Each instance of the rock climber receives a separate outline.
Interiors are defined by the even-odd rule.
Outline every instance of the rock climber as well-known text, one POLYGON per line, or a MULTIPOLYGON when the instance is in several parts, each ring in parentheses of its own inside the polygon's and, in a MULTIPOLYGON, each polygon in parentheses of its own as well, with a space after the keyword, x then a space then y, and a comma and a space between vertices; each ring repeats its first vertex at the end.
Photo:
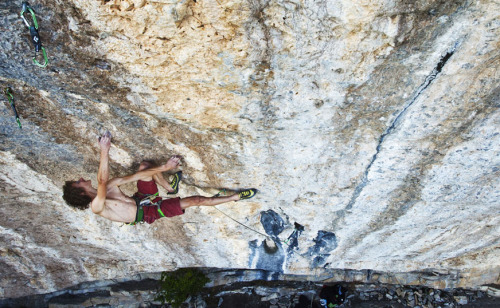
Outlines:
POLYGON ((170 183, 163 177, 162 172, 172 171, 178 168, 181 162, 181 156, 172 156, 165 165, 156 166, 149 162, 144 161, 140 165, 137 173, 123 177, 117 177, 109 180, 109 151, 111 144, 111 134, 107 131, 99 140, 99 145, 101 150, 99 167, 97 176, 98 188, 94 188, 89 180, 80 179, 76 181, 67 181, 63 187, 63 198, 72 207, 83 210, 90 207, 94 213, 112 221, 134 224, 141 222, 151 223, 162 217, 170 217, 182 215, 186 208, 194 206, 213 206, 232 201, 252 198, 257 193, 257 189, 249 189, 227 196, 216 196, 212 197, 194 196, 183 198, 173 198, 163 199, 158 196, 158 184, 165 188, 171 194, 177 194, 182 175, 180 171, 174 174, 173 179, 170 183), (137 181, 138 192, 129 198, 120 190, 119 186, 128 183, 137 181))

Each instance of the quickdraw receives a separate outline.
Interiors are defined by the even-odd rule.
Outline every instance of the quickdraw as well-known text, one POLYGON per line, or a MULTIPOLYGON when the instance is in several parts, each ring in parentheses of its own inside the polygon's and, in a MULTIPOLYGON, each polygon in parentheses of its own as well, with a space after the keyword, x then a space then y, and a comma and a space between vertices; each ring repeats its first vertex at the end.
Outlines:
POLYGON ((47 55, 45 49, 42 44, 38 31, 39 27, 38 28, 38 23, 34 11, 28 3, 29 2, 22 2, 22 9, 20 15, 27 27, 29 28, 32 42, 33 42, 35 49, 35 55, 33 58, 33 63, 40 67, 46 67, 48 63, 47 55), (44 62, 43 64, 39 63, 37 59, 37 56, 40 51, 42 51, 44 62), (24 14, 27 12, 29 12, 31 16, 33 25, 31 25, 25 17, 24 14))
POLYGON ((9 87, 8 87, 4 89, 4 93, 7 97, 14 112, 17 124, 18 124, 19 128, 22 128, 22 126, 15 106, 14 99, 11 88, 9 87))

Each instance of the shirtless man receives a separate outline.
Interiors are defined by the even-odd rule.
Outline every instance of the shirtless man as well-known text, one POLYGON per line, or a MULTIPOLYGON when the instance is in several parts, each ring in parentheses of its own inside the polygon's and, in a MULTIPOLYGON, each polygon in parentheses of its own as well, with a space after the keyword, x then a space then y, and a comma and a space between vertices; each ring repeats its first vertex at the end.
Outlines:
POLYGON ((257 189, 249 189, 233 195, 220 197, 213 197, 193 196, 185 198, 173 198, 162 200, 158 195, 157 184, 161 185, 171 194, 177 193, 181 177, 179 172, 175 173, 173 183, 168 183, 163 176, 162 172, 170 171, 178 168, 181 160, 179 156, 172 156, 165 165, 155 166, 147 162, 141 163, 138 172, 132 175, 114 178, 109 181, 109 151, 111 144, 111 134, 108 132, 100 138, 99 143, 101 149, 100 162, 97 178, 98 185, 97 189, 91 186, 91 181, 81 178, 77 181, 67 181, 63 188, 63 197, 70 206, 83 210, 90 207, 94 213, 112 221, 130 223, 146 222, 151 223, 162 217, 170 217, 182 215, 185 209, 192 206, 213 206, 232 201, 251 198, 257 193, 257 189), (120 190, 119 186, 128 183, 137 181, 138 191, 133 197, 128 197, 120 190))

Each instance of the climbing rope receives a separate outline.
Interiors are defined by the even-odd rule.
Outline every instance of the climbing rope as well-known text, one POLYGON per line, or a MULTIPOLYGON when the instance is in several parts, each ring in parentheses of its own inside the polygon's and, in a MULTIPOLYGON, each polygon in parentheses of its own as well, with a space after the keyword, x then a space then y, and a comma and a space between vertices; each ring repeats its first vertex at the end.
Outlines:
POLYGON ((7 97, 9 101, 15 116, 16 121, 20 129, 22 127, 17 111, 15 106, 14 99, 12 92, 12 88, 8 87, 4 89, 4 93, 7 97))
MULTIPOLYGON (((214 207, 215 209, 221 213, 235 222, 252 231, 259 234, 264 236, 272 240, 272 239, 273 238, 266 234, 264 234, 242 223, 233 218, 221 210, 216 207, 214 207)), ((223 189, 213 196, 211 197, 219 197, 222 195, 226 196, 226 189, 223 189)))
POLYGON ((48 63, 47 55, 45 49, 42 44, 38 31, 39 28, 35 13, 34 11, 28 3, 29 2, 22 2, 22 9, 20 15, 26 25, 30 31, 31 38, 35 48, 35 55, 33 58, 33 63, 40 67, 46 67, 48 63), (38 54, 41 50, 44 60, 43 64, 39 63, 37 59, 38 54), (32 20, 32 24, 26 19, 24 15, 27 11, 30 15, 32 20))
MULTIPOLYGON (((252 231, 259 234, 264 236, 272 240, 274 240, 269 235, 262 233, 240 222, 230 216, 216 207, 214 207, 215 209, 221 213, 235 222, 252 231)), ((281 239, 280 242, 282 242, 281 239)))
MULTIPOLYGON (((216 207, 214 207, 215 209, 221 213, 235 222, 248 229, 256 233, 266 237, 274 241, 275 239, 268 235, 258 231, 240 222, 224 212, 216 207)), ((218 197, 222 195, 226 195, 226 190, 224 189, 220 191, 215 195, 212 197, 218 197)), ((298 230, 303 232, 303 227, 299 225, 300 224, 295 223, 295 228, 293 232, 289 237, 296 233, 297 229, 297 225, 298 226, 302 227, 302 230, 298 230)), ((285 245, 289 246, 288 242, 290 241, 286 240, 282 240, 278 238, 276 238, 280 243, 284 243, 285 245)))
MULTIPOLYGON (((298 223, 294 223, 294 230, 287 240, 282 240, 279 238, 275 239, 268 235, 258 231, 240 222, 216 207, 214 207, 215 209, 221 213, 235 222, 248 229, 256 233, 266 237, 273 241, 277 240, 281 243, 285 244, 286 246, 290 247, 289 240, 292 236, 298 232, 300 232, 304 231, 304 227, 298 223)), ((298 256, 303 259, 309 262, 310 260, 309 256, 305 256, 300 254, 296 254, 296 256, 298 256)), ((222 192, 225 196, 225 189, 213 196, 214 197, 219 197, 222 192)))

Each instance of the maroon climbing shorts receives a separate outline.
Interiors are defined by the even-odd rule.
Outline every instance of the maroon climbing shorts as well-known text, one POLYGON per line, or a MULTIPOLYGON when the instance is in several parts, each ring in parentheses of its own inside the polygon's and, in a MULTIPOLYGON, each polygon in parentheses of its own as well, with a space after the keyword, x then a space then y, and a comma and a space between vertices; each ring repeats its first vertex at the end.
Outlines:
MULTIPOLYGON (((151 201, 155 202, 161 201, 160 209, 166 217, 172 217, 184 214, 184 212, 181 208, 180 203, 180 198, 172 198, 166 199, 161 202, 162 198, 158 197, 151 201)), ((134 196, 141 198, 147 195, 154 194, 158 192, 158 188, 154 180, 148 181, 143 181, 139 180, 137 183, 138 192, 134 196)), ((143 206, 144 216, 143 222, 150 224, 161 217, 156 206, 143 206)))

